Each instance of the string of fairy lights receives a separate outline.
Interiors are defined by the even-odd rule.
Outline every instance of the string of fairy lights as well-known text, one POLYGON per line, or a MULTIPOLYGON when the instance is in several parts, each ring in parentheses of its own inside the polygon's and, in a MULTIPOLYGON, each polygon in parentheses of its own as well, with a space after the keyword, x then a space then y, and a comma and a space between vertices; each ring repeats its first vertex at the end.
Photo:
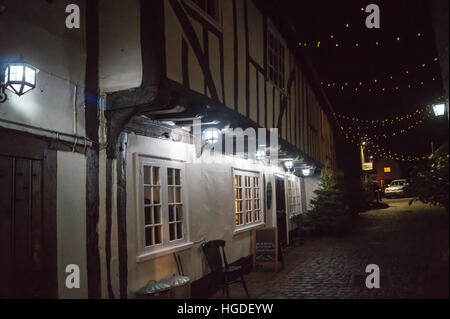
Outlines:
MULTIPOLYGON (((436 81, 439 76, 429 76, 420 80, 414 80, 410 78, 412 68, 403 68, 402 75, 398 75, 394 76, 391 72, 374 79, 362 81, 351 81, 347 80, 335 81, 321 81, 321 85, 326 88, 335 89, 342 91, 352 91, 356 93, 360 92, 379 93, 383 93, 390 90, 394 91, 398 91, 402 89, 410 89, 422 87, 427 83, 436 81), (398 84, 400 80, 403 84, 398 84)), ((426 69, 433 65, 425 63, 418 65, 418 69, 426 69)), ((433 60, 434 64, 438 62, 438 58, 434 57, 433 60)))
POLYGON ((381 146, 375 142, 373 140, 370 136, 366 135, 362 135, 357 137, 355 136, 349 136, 348 134, 344 134, 346 140, 360 147, 362 140, 366 149, 367 149, 370 156, 374 156, 380 158, 386 158, 399 161, 406 162, 415 162, 425 160, 430 156, 426 154, 404 154, 391 151, 381 146))
MULTIPOLYGON (((344 41, 337 39, 340 37, 335 34, 336 33, 332 33, 327 36, 320 40, 320 39, 312 41, 306 41, 306 40, 298 42, 298 46, 302 48, 312 48, 333 47, 337 49, 342 48, 346 48, 350 47, 355 48, 359 48, 363 45, 369 45, 375 47, 380 47, 385 43, 380 40, 368 41, 344 41)), ((405 39, 411 40, 409 39, 413 38, 416 40, 424 40, 425 36, 423 32, 418 31, 413 35, 409 34, 407 35, 396 33, 391 35, 391 41, 394 42, 401 43, 405 39)), ((351 32, 352 29, 349 22, 342 26, 345 33, 351 32)), ((361 12, 364 13, 365 9, 361 7, 361 12)))
MULTIPOLYGON (((338 48, 336 49, 342 48, 346 48, 350 47, 355 48, 360 48, 362 44, 366 44, 367 42, 361 41, 347 41, 338 40, 338 38, 335 34, 331 34, 323 40, 309 41, 303 41, 298 42, 298 46, 304 48, 320 48, 324 46, 338 48), (327 41, 329 42, 324 44, 322 41, 327 41)), ((407 36, 403 36, 399 34, 392 35, 392 40, 401 43, 402 39, 407 38, 407 36)), ((384 43, 380 40, 373 40, 375 41, 368 42, 370 46, 377 47, 381 47, 384 43)), ((416 32, 416 39, 423 39, 424 37, 422 32, 416 32)), ((351 25, 347 24, 346 23, 345 28, 349 30, 351 25)))
POLYGON ((371 155, 405 162, 413 162, 427 159, 428 155, 421 154, 421 155, 404 154, 391 151, 379 145, 379 143, 388 141, 390 138, 406 134, 411 130, 424 124, 427 119, 431 118, 433 114, 431 106, 427 105, 418 109, 413 112, 394 116, 394 117, 382 120, 368 120, 337 113, 333 113, 340 119, 340 134, 349 142, 357 145, 361 145, 361 141, 364 141, 365 146, 371 155), (378 133, 372 133, 375 129, 378 133))
MULTIPOLYGON (((405 114, 399 114, 386 119, 364 119, 346 114, 334 113, 341 125, 340 132, 348 142, 361 146, 361 142, 371 157, 375 156, 405 162, 414 162, 428 159, 429 155, 423 154, 404 154, 389 150, 379 145, 388 142, 390 138, 404 135, 414 129, 423 125, 433 114, 431 105, 427 105, 405 114)), ((440 61, 435 57, 420 64, 405 66, 394 71, 387 72, 371 79, 349 80, 344 79, 338 80, 323 79, 320 83, 326 90, 335 90, 340 94, 357 93, 382 95, 391 92, 396 93, 402 91, 417 90, 439 79, 434 66, 440 61)), ((402 34, 393 33, 390 37, 380 40, 354 39, 349 41, 347 36, 352 30, 350 24, 346 23, 340 32, 336 30, 321 39, 298 41, 298 46, 302 49, 312 50, 317 49, 343 49, 354 48, 355 50, 365 48, 381 48, 388 44, 392 49, 392 44, 408 41, 422 41, 426 39, 425 34, 418 30, 414 33, 402 34)), ((361 8, 361 12, 365 13, 365 8, 361 8)))
POLYGON ((334 112, 333 114, 338 117, 341 121, 341 123, 348 122, 352 122, 352 125, 359 126, 376 128, 390 126, 395 125, 399 123, 402 123, 410 119, 413 121, 419 117, 427 116, 432 114, 432 105, 427 105, 417 109, 413 112, 404 114, 396 115, 390 118, 373 120, 363 119, 356 117, 334 112))

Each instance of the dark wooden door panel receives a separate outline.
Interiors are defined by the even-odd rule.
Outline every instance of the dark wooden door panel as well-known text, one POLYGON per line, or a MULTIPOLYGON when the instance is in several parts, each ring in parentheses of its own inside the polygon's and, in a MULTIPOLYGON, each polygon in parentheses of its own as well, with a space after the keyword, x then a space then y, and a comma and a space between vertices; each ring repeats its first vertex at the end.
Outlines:
POLYGON ((0 189, 1 193, 0 200, 0 298, 42 298, 49 295, 46 280, 45 260, 44 229, 43 220, 44 216, 43 209, 43 168, 42 161, 29 159, 0 156, 0 189))
POLYGON ((0 156, 0 235, 0 298, 5 298, 10 295, 10 291, 12 286, 12 263, 9 261, 12 260, 12 237, 13 215, 13 207, 12 203, 13 191, 13 182, 14 162, 13 158, 0 156))
POLYGON ((16 159, 15 169, 14 192, 14 208, 13 231, 13 238, 14 244, 13 252, 14 274, 14 288, 17 296, 29 297, 29 285, 33 279, 31 276, 32 267, 31 256, 31 240, 30 235, 31 225, 30 214, 31 216, 30 203, 30 166, 31 161, 26 159, 16 159))

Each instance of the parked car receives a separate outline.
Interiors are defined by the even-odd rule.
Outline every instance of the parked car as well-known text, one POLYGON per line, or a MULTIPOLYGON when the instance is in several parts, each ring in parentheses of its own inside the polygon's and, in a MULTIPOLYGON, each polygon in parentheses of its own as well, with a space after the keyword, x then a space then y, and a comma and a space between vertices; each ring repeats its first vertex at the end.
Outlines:
POLYGON ((386 198, 399 197, 404 197, 408 195, 408 188, 409 184, 407 180, 405 179, 400 179, 398 180, 394 180, 389 184, 385 190, 385 196, 386 198))

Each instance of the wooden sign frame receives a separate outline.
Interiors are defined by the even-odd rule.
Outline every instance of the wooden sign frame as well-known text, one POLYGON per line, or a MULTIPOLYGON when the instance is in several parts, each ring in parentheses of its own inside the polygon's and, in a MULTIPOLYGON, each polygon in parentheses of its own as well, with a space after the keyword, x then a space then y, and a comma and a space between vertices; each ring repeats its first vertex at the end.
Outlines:
POLYGON ((260 227, 253 230, 253 243, 252 247, 253 259, 253 271, 256 271, 256 266, 259 264, 269 264, 274 263, 274 271, 278 273, 279 253, 278 230, 278 227, 260 227), (275 234, 275 259, 274 261, 264 262, 260 261, 256 261, 256 232, 259 230, 274 230, 275 234))

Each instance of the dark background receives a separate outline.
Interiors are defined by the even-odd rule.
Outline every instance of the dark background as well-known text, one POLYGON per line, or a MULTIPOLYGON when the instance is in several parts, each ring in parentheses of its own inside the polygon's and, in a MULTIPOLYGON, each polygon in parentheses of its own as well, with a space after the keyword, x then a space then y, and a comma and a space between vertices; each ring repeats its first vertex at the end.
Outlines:
MULTIPOLYGON (((289 25, 290 36, 296 49, 309 57, 318 73, 322 86, 336 113, 369 120, 381 120, 401 116, 433 103, 443 95, 443 91, 439 62, 433 61, 438 55, 436 48, 428 1, 395 0, 370 2, 343 0, 338 1, 324 0, 279 0, 264 2, 267 7, 289 25), (365 25, 365 19, 370 14, 360 9, 373 2, 380 7, 381 29, 368 29, 365 25), (349 87, 342 91, 340 87, 347 80, 349 87), (326 83, 336 83, 329 88, 326 83), (316 47, 319 40, 321 47, 316 47), (374 79, 379 80, 375 85, 374 79)), ((448 123, 447 116, 439 118, 431 116, 424 123, 402 135, 375 141, 379 146, 396 153, 414 156, 418 155, 422 156, 431 154, 431 141, 437 147, 448 139, 448 123)), ((337 144, 338 160, 341 167, 359 165, 358 140, 353 145, 339 139, 337 144)), ((392 127, 398 130, 410 125, 412 121, 406 121, 392 127)), ((417 163, 403 162, 402 164, 404 172, 417 163)), ((389 130, 377 128, 369 133, 378 135, 389 130)), ((346 131, 351 122, 341 121, 346 131)))

